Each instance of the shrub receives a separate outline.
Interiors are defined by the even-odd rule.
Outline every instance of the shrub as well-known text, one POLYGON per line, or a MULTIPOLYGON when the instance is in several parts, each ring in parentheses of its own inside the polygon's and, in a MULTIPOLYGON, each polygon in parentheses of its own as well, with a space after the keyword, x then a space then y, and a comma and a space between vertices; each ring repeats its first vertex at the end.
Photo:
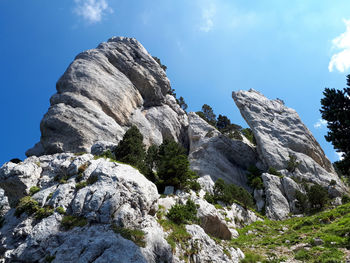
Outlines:
POLYGON ((328 193, 326 189, 325 189, 321 186, 317 184, 313 185, 307 190, 308 201, 309 200, 311 207, 315 208, 320 209, 324 207, 328 201, 328 193))
POLYGON ((240 203, 245 207, 253 207, 254 203, 253 198, 250 193, 241 187, 239 187, 233 184, 226 184, 223 179, 219 178, 215 183, 214 188, 214 197, 215 202, 220 201, 225 203, 229 205, 231 205, 235 202, 239 202, 240 203))
POLYGON ((345 204, 350 202, 350 196, 348 195, 343 195, 342 198, 342 204, 345 204))
POLYGON ((38 208, 35 214, 35 218, 39 220, 40 220, 49 216, 53 214, 53 212, 54 212, 52 208, 48 207, 40 207, 42 208, 38 208))
POLYGON ((253 144, 256 145, 256 140, 252 131, 250 128, 245 128, 241 130, 242 134, 253 144))
POLYGON ((29 191, 29 192, 31 196, 40 191, 40 188, 36 186, 32 186, 29 191))
POLYGON ((85 181, 81 182, 80 182, 75 185, 76 190, 79 190, 87 186, 87 182, 85 181))
POLYGON ((176 204, 171 208, 167 214, 167 217, 172 221, 177 224, 181 224, 198 221, 196 216, 197 212, 197 208, 194 202, 190 199, 186 202, 186 205, 176 204))
POLYGON ((121 227, 114 225, 113 224, 112 228, 115 233, 119 234, 124 238, 132 241, 137 245, 140 247, 144 247, 146 246, 145 237, 145 232, 141 230, 137 229, 132 229, 121 227))
POLYGON ((212 195, 207 192, 204 197, 204 198, 208 203, 215 204, 215 200, 214 195, 212 195))
POLYGON ((248 185, 249 185, 254 188, 259 189, 263 189, 263 182, 261 177, 262 173, 262 171, 255 166, 250 166, 248 169, 247 177, 248 181, 248 185))
POLYGON ((297 161, 297 157, 294 155, 289 155, 289 160, 288 160, 286 169, 290 172, 293 173, 299 165, 301 163, 297 161))
POLYGON ((91 176, 87 179, 86 183, 89 185, 91 185, 97 182, 98 180, 98 176, 96 175, 89 175, 91 176))
POLYGON ((64 208, 62 207, 58 207, 56 208, 56 212, 57 212, 62 215, 64 215, 66 212, 64 208))
POLYGON ((282 177, 282 174, 273 167, 269 167, 268 172, 270 174, 275 175, 281 177, 282 177))
POLYGON ((63 230, 69 230, 75 227, 82 227, 86 225, 87 223, 87 219, 83 217, 79 217, 70 215, 65 215, 67 216, 64 216, 61 222, 61 226, 65 229, 63 230))
POLYGON ((29 215, 31 215, 37 211, 39 207, 38 204, 38 202, 34 200, 29 196, 26 196, 21 199, 20 200, 16 208, 15 215, 15 216, 19 217, 22 213, 26 212, 29 215))
POLYGON ((242 141, 243 139, 243 138, 240 132, 236 130, 232 131, 234 132, 229 132, 227 136, 231 139, 239 140, 242 141))
POLYGON ((114 152, 116 160, 132 165, 138 168, 141 168, 143 164, 145 156, 145 146, 143 143, 143 136, 137 127, 133 125, 124 135, 123 139, 119 143, 114 152))
POLYGON ((297 190, 295 194, 295 197, 297 201, 296 206, 299 210, 303 213, 307 212, 308 206, 308 199, 307 195, 297 190))

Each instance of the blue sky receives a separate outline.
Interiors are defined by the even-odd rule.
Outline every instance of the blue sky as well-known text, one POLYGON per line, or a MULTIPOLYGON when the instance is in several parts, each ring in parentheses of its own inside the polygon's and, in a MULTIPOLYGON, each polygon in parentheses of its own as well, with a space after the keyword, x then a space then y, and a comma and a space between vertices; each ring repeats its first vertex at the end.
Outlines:
POLYGON ((325 87, 343 88, 350 65, 350 1, 276 0, 267 1, 217 0, 67 0, 54 1, 40 0, 0 0, 0 67, 1 81, 0 114, 1 118, 0 141, 0 164, 14 157, 24 158, 24 152, 40 139, 39 123, 49 106, 49 97, 55 93, 55 83, 78 53, 91 48, 113 36, 136 37, 152 55, 159 57, 168 68, 167 74, 178 95, 184 97, 191 111, 198 111, 204 103, 211 105, 216 114, 225 114, 235 123, 246 126, 231 97, 232 90, 254 88, 269 97, 283 99, 287 106, 294 108, 322 146, 331 161, 335 161, 338 157, 330 144, 323 139, 328 129, 320 120, 320 100, 325 87))

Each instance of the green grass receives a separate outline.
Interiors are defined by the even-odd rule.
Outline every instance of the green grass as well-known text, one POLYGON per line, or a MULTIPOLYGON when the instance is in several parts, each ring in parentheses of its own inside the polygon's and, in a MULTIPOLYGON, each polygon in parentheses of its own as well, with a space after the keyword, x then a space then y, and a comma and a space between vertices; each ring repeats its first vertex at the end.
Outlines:
POLYGON ((124 238, 132 241, 137 245, 140 247, 145 247, 146 245, 146 243, 144 239, 145 237, 145 232, 141 230, 137 229, 133 229, 121 227, 114 225, 113 224, 112 228, 115 233, 119 234, 124 238))
MULTIPOLYGON (((324 211, 314 215, 298 218, 293 218, 282 221, 274 221, 266 219, 262 221, 255 222, 250 225, 238 230, 240 237, 231 241, 231 245, 240 248, 245 252, 249 252, 254 246, 254 252, 260 255, 264 254, 266 257, 269 253, 273 253, 278 249, 283 248, 290 250, 291 246, 303 243, 308 244, 309 250, 302 248, 294 252, 290 252, 290 256, 295 258, 304 262, 342 262, 344 255, 340 249, 345 248, 350 249, 350 204, 345 204, 332 210, 324 211), (314 246, 314 238, 321 238, 325 243, 321 246, 314 246)), ((253 261, 245 261, 248 262, 255 262, 253 261)))
POLYGON ((86 225, 87 223, 87 219, 83 217, 79 217, 70 215, 65 215, 67 216, 64 216, 61 222, 61 226, 65 229, 63 230, 69 230, 75 227, 82 227, 86 225))
POLYGON ((20 200, 16 208, 15 212, 15 216, 19 217, 24 213, 25 213, 30 216, 34 214, 35 219, 40 220, 49 216, 53 214, 53 210, 52 208, 48 206, 42 207, 39 206, 38 202, 31 198, 31 196, 26 196, 21 199, 20 200))
POLYGON ((29 191, 29 193, 31 196, 40 191, 40 188, 36 186, 32 186, 29 191))

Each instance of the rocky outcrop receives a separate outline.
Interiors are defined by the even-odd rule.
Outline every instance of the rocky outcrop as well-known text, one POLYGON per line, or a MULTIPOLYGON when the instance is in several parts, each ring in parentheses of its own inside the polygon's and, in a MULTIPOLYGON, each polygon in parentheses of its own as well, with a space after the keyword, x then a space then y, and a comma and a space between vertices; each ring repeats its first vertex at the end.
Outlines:
MULTIPOLYGON (((0 192, 1 217, 4 221, 0 231, 0 253, 4 262, 43 262, 47 259, 57 262, 110 262, 117 258, 119 262, 182 262, 183 255, 191 251, 192 262, 238 262, 244 256, 241 251, 222 244, 217 244, 208 234, 224 239, 230 239, 239 235, 235 228, 260 219, 254 213, 236 205, 217 209, 203 199, 205 193, 202 189, 199 193, 177 191, 176 195, 160 198, 156 186, 131 166, 119 163, 103 158, 97 158, 90 154, 61 153, 28 158, 19 164, 7 163, 1 167, 0 192), (186 225, 190 238, 186 241, 187 247, 176 244, 175 250, 166 241, 169 234, 157 221, 157 211, 160 206, 167 211, 176 203, 185 203, 191 198, 198 206, 199 225, 186 225), (144 234, 144 246, 126 239, 122 231, 117 229, 132 230, 141 230, 144 234), (33 193, 23 211, 19 213, 18 199, 23 196, 29 197, 29 192, 33 193), (63 223, 69 217, 81 222, 77 224, 70 223, 70 227, 63 223), (24 171, 24 167, 35 174, 30 181, 24 171), (17 183, 20 187, 11 189, 11 185, 17 183), (37 192, 29 191, 33 186, 37 187, 37 192), (13 200, 11 208, 8 200, 13 200)), ((210 191, 213 183, 206 179, 210 191)), ((101 147, 107 144, 100 143, 101 147)))
POLYGON ((257 165, 259 161, 255 148, 243 141, 231 139, 221 133, 216 129, 201 118, 195 113, 188 113, 189 125, 188 132, 189 136, 190 148, 189 158, 192 170, 196 171, 199 176, 203 176, 208 175, 215 181, 220 178, 224 179, 226 182, 235 184, 249 189, 246 176, 247 168, 253 165, 257 165))
POLYGON ((136 125, 144 136, 144 142, 148 145, 161 143, 164 137, 168 137, 187 145, 187 135, 186 131, 188 123, 186 114, 178 105, 173 97, 166 94, 170 89, 170 83, 164 71, 160 66, 137 40, 131 38, 113 37, 106 42, 102 43, 95 49, 88 50, 78 55, 58 81, 56 86, 57 92, 50 99, 51 106, 43 118, 40 125, 41 133, 41 139, 33 148, 28 150, 26 154, 39 156, 45 154, 50 154, 64 152, 89 152, 92 145, 97 141, 118 142, 128 128, 132 125, 136 125))
POLYGON ((232 96, 242 115, 252 130, 257 143, 257 149, 260 158, 267 167, 272 167, 278 170, 283 170, 287 168, 291 156, 295 156, 299 164, 291 176, 299 177, 301 179, 328 187, 332 180, 336 180, 336 187, 339 194, 345 191, 345 187, 335 172, 330 161, 329 161, 318 143, 307 128, 302 122, 295 110, 289 108, 284 105, 284 102, 278 99, 274 100, 270 100, 255 90, 241 91, 233 92, 232 96))

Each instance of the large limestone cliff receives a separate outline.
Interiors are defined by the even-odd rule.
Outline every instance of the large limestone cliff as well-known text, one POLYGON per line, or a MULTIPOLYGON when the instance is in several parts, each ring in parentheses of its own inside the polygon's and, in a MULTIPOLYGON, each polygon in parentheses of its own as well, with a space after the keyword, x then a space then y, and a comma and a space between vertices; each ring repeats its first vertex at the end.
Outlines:
POLYGON ((170 89, 170 83, 164 71, 139 42, 133 38, 113 37, 106 42, 102 43, 95 49, 88 50, 78 55, 58 81, 56 86, 57 92, 50 99, 51 106, 40 123, 41 135, 40 142, 26 152, 27 156, 49 154, 64 152, 89 152, 91 146, 97 141, 118 142, 128 128, 132 125, 136 125, 143 134, 146 145, 160 144, 165 137, 173 138, 186 146, 187 142, 186 128, 188 124, 187 115, 177 104, 173 96, 167 94, 170 89))

